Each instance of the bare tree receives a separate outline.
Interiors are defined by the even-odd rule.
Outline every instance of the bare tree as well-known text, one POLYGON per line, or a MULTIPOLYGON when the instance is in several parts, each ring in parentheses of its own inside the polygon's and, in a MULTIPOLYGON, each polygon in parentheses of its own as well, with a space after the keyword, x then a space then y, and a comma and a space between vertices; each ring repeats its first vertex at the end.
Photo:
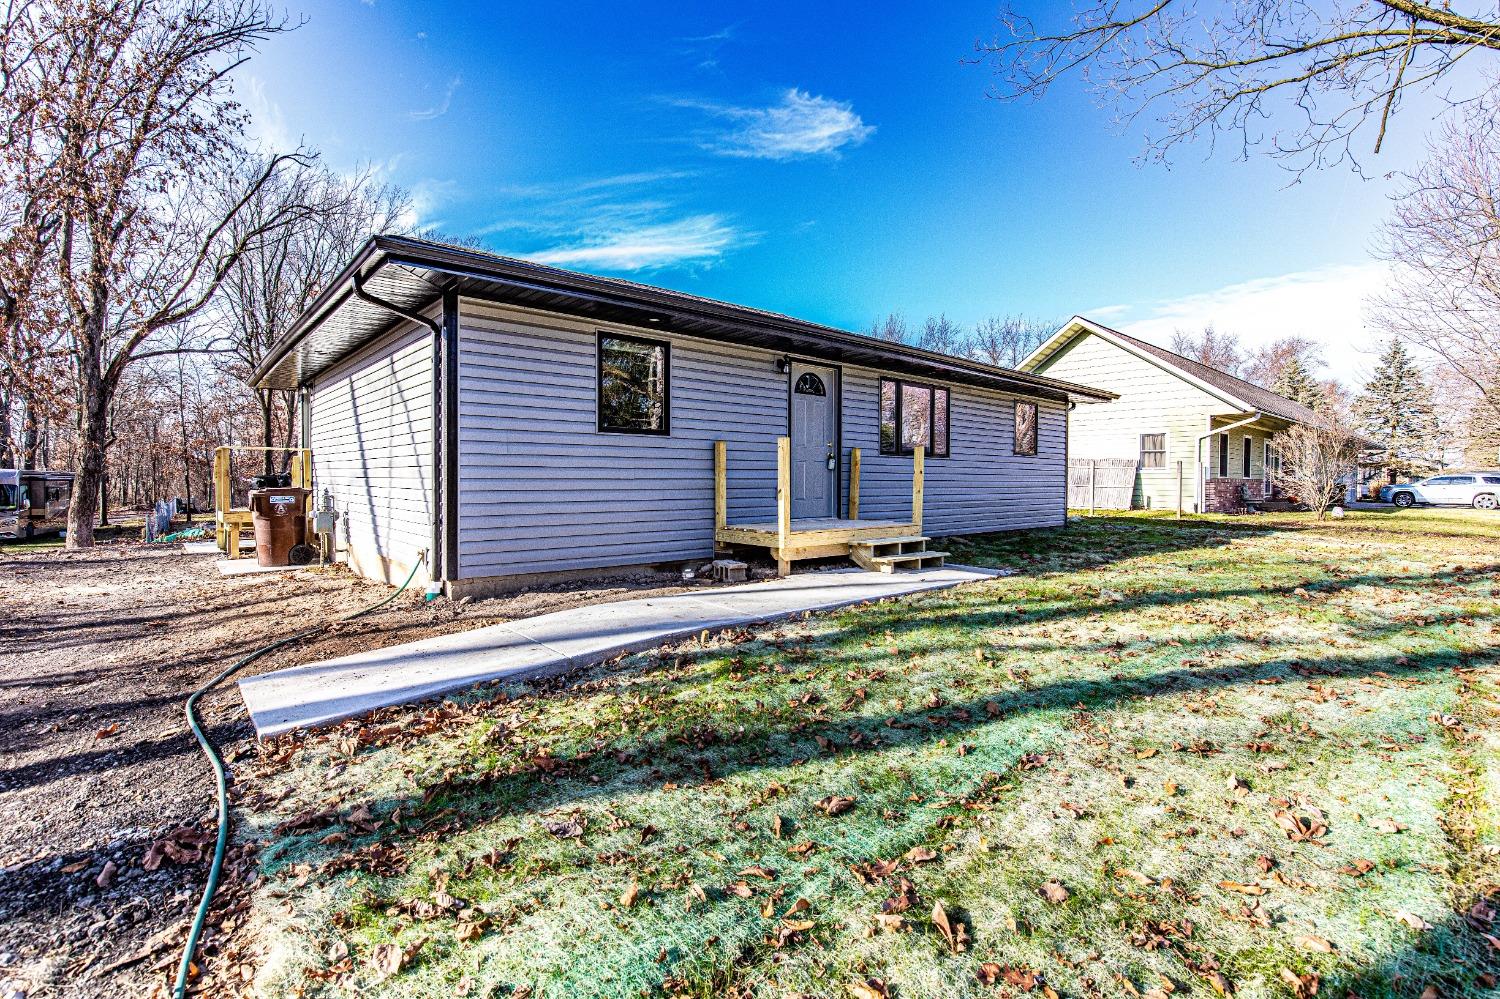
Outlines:
POLYGON ((1192 360, 1232 375, 1239 376, 1244 360, 1243 349, 1238 336, 1232 333, 1219 333, 1213 325, 1207 325, 1199 336, 1194 336, 1183 331, 1174 332, 1172 347, 1173 351, 1192 360))
POLYGON ((74 374, 77 426, 75 501, 69 510, 68 545, 81 548, 93 543, 93 502, 104 479, 113 398, 130 364, 170 351, 154 340, 199 313, 235 262, 266 230, 232 233, 228 228, 257 190, 275 177, 286 158, 268 157, 244 184, 235 174, 246 117, 229 93, 229 76, 255 45, 288 27, 262 0, 47 0, 7 26, 28 58, 6 76, 0 120, 14 120, 20 140, 3 151, 7 183, 19 179, 32 185, 18 200, 34 200, 55 223, 50 260, 63 338, 74 374))
POLYGON ((1272 477, 1278 489, 1294 496, 1323 519, 1327 511, 1343 494, 1345 481, 1357 473, 1363 443, 1350 432, 1338 412, 1325 412, 1319 424, 1296 424, 1271 439, 1269 445, 1279 460, 1279 469, 1273 470, 1272 477))
POLYGON ((1278 382, 1287 368, 1294 363, 1309 372, 1314 372, 1324 365, 1322 345, 1305 337, 1293 335, 1279 338, 1269 344, 1252 350, 1244 362, 1240 375, 1248 381, 1269 389, 1278 382))
POLYGON ((1019 315, 1011 316, 991 316, 978 323, 972 333, 968 352, 976 359, 999 367, 1014 368, 1039 346, 1062 328, 1063 322, 1019 315))
POLYGON ((1372 325, 1434 356, 1472 386, 1478 400, 1500 418, 1500 123, 1490 106, 1478 106, 1460 122, 1448 123, 1431 143, 1427 162, 1405 181, 1393 198, 1393 213, 1382 234, 1379 252, 1392 266, 1393 278, 1386 291, 1372 300, 1372 325))
POLYGON ((909 335, 906 320, 900 313, 889 313, 883 320, 875 320, 866 334, 872 337, 893 342, 903 343, 907 341, 909 335))
MULTIPOLYGON (((246 380, 285 333, 371 234, 404 230, 403 220, 409 213, 410 197, 403 189, 383 182, 372 168, 342 175, 319 165, 288 171, 260 187, 226 228, 233 238, 244 236, 247 248, 218 289, 210 322, 241 378, 246 380), (276 225, 276 220, 289 217, 298 218, 294 224, 276 225)), ((289 429, 294 426, 292 393, 258 392, 263 447, 274 447, 273 427, 279 423, 289 429), (283 412, 279 420, 274 410, 279 404, 283 412)), ((273 453, 264 454, 265 472, 272 471, 273 453)))
POLYGON ((1157 119, 1148 136, 1148 153, 1161 159, 1183 141, 1231 136, 1241 155, 1262 147, 1304 169, 1352 159, 1352 139, 1373 130, 1370 147, 1378 154, 1404 94, 1418 88, 1431 89, 1470 54, 1500 51, 1500 11, 1479 0, 1433 3, 1422 0, 1224 0, 1215 4, 1188 0, 1094 0, 1075 12, 1068 24, 1043 29, 1009 7, 1001 13, 1002 35, 977 47, 980 59, 991 62, 999 79, 995 97, 1041 96, 1056 81, 1077 71, 1102 99, 1117 104, 1128 123, 1149 110, 1157 119), (1278 130, 1277 119, 1292 123, 1278 130))

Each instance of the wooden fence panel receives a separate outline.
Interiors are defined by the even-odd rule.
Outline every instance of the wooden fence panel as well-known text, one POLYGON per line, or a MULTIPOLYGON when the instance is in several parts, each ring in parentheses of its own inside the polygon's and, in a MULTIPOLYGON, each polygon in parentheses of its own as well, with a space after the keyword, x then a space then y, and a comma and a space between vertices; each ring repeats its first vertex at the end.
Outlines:
POLYGON ((1127 510, 1131 508, 1135 492, 1137 464, 1134 459, 1071 459, 1069 465, 1068 507, 1072 509, 1095 510, 1127 510))

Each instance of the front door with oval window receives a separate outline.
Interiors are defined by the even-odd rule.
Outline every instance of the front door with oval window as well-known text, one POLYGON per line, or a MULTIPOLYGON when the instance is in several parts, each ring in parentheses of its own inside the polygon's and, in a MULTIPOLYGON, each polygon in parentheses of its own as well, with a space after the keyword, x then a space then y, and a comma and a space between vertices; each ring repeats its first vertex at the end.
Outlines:
POLYGON ((791 368, 791 414, 792 488, 791 511, 794 519, 834 517, 839 469, 838 426, 839 395, 837 369, 794 362, 791 368))

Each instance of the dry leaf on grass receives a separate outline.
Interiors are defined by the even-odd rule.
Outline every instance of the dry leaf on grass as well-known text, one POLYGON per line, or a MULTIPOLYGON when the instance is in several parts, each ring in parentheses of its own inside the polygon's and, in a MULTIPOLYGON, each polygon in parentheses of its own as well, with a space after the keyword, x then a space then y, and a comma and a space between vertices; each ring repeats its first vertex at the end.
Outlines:
POLYGON ((906 851, 905 858, 913 863, 923 863, 930 862, 936 859, 938 855, 933 849, 925 846, 918 846, 906 851))
POLYGON ((849 984, 844 987, 853 999, 889 999, 889 990, 885 983, 879 979, 872 978, 860 983, 849 984))
POLYGON ((1418 915, 1407 911, 1399 911, 1394 914, 1396 919, 1414 930, 1421 931, 1432 929, 1432 925, 1418 915))
POLYGON ((1290 987, 1296 999, 1308 999, 1317 994, 1320 986, 1320 977, 1315 973, 1298 974, 1288 969, 1282 968, 1279 973, 1280 979, 1290 987))
POLYGON ((1040 886, 1039 891, 1043 898, 1054 904, 1065 903, 1070 897, 1069 891, 1060 883, 1053 881, 1049 881, 1040 886))
POLYGON ((626 909, 632 909, 638 899, 640 889, 637 883, 632 882, 622 893, 619 898, 619 904, 626 909))
POLYGON ((1265 894, 1266 889, 1258 884, 1248 883, 1240 883, 1226 880, 1218 883, 1218 887, 1224 890, 1242 894, 1256 896, 1265 894))
POLYGON ((955 954, 966 950, 969 939, 967 929, 962 922, 949 916, 941 900, 936 900, 930 918, 955 954))
POLYGON ((1396 834, 1401 832, 1408 828, 1406 824, 1398 822, 1388 817, 1381 818, 1373 818, 1367 821, 1369 826, 1379 832, 1389 834, 1396 834))
POLYGON ((830 817, 842 814, 850 810, 855 803, 856 798, 832 795, 818 801, 815 806, 826 815, 830 817))
POLYGON ((1302 949, 1320 953, 1332 953, 1334 946, 1329 940, 1315 935, 1304 935, 1296 937, 1294 943, 1302 949))
POLYGON ((399 944, 390 942, 377 945, 372 952, 370 958, 370 965, 376 972, 379 980, 383 981, 399 973, 405 967, 427 942, 427 938, 423 937, 403 949, 399 944))
POLYGON ((555 821, 548 820, 542 823, 545 830, 553 836, 560 839, 577 838, 583 836, 586 826, 583 820, 576 816, 565 820, 555 821))

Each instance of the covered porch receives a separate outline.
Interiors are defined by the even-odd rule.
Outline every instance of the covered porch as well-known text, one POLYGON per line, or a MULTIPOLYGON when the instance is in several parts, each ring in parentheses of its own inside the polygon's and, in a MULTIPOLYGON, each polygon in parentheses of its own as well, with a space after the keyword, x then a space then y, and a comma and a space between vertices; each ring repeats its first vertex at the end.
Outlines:
POLYGON ((789 575, 793 561, 817 558, 848 557, 865 569, 884 572, 942 567, 945 553, 927 550, 922 530, 924 475, 924 449, 918 446, 913 453, 910 520, 864 520, 859 517, 861 450, 853 447, 849 453, 849 482, 846 517, 792 518, 791 439, 784 435, 777 438, 776 517, 775 521, 728 523, 728 473, 726 441, 714 442, 715 500, 715 546, 740 545, 765 548, 777 562, 779 576, 789 575))

